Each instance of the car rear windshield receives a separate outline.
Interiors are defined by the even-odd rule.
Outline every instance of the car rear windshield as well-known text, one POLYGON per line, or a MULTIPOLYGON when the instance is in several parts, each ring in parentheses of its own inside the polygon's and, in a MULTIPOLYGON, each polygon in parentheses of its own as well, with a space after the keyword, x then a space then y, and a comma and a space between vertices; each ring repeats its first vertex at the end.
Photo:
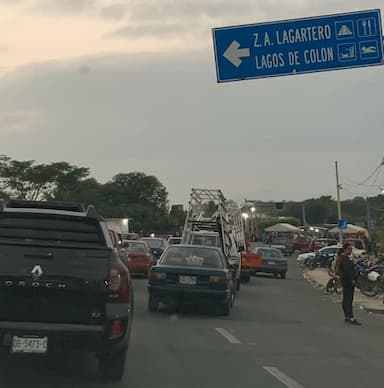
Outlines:
POLYGON ((133 243, 129 242, 127 247, 126 247, 129 252, 141 252, 139 253, 145 252, 145 245, 144 243, 134 242, 133 243))
POLYGON ((93 218, 79 217, 61 216, 49 214, 15 214, 0 213, 0 244, 17 244, 64 247, 89 248, 103 248, 107 247, 106 241, 99 222, 93 218))
POLYGON ((216 247, 220 247, 220 241, 218 237, 218 236, 197 235, 196 235, 195 234, 192 238, 192 244, 195 245, 209 246, 216 247))
POLYGON ((280 251, 279 250, 269 249, 258 249, 257 253, 261 255, 262 256, 276 258, 282 258, 282 255, 280 251))
POLYGON ((181 247, 173 246, 168 249, 161 260, 161 264, 176 266, 201 267, 218 268, 222 268, 224 267, 222 258, 220 254, 217 250, 211 249, 207 249, 199 247, 181 247))
POLYGON ((143 239, 151 249, 159 249, 163 247, 163 241, 160 239, 143 239))
POLYGON ((181 242, 181 238, 172 238, 168 240, 169 245, 179 244, 181 242))

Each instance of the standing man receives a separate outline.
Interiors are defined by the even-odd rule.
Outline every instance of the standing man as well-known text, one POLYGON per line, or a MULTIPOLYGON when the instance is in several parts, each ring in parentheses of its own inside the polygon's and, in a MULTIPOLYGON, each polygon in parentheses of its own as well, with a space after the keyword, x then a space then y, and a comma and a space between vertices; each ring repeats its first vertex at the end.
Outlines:
POLYGON ((337 263, 336 271, 336 275, 340 276, 341 283, 343 287, 343 297, 342 306, 345 318, 345 322, 354 325, 362 325, 354 318, 353 311, 353 303, 354 293, 356 282, 356 278, 355 267, 354 263, 351 258, 352 250, 352 245, 349 243, 345 243, 343 246, 343 251, 341 254, 337 263))

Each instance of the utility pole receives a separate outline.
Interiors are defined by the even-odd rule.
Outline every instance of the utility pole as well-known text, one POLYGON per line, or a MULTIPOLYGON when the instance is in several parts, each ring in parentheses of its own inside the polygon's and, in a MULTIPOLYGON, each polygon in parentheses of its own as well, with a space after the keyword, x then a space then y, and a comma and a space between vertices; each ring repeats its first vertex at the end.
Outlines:
POLYGON ((370 223, 371 225, 370 218, 370 209, 369 198, 367 195, 366 199, 366 203, 367 219, 367 228, 369 232, 370 230, 370 223))
POLYGON ((306 212, 305 202, 303 202, 302 205, 302 215, 303 225, 305 229, 307 227, 306 212))
MULTIPOLYGON (((339 222, 342 218, 341 207, 341 203, 340 194, 341 186, 339 180, 339 176, 338 163, 336 160, 335 163, 336 176, 337 194, 337 200, 338 218, 339 222)), ((342 231, 339 227, 339 241, 342 245, 343 241, 343 236, 342 231)))
POLYGON ((367 228, 369 235, 368 237, 370 242, 369 245, 370 246, 365 248, 369 250, 369 253, 371 253, 373 243, 372 245, 372 243, 375 239, 373 235, 372 237, 371 224, 371 218, 370 209, 369 198, 367 195, 366 199, 367 217, 367 228))

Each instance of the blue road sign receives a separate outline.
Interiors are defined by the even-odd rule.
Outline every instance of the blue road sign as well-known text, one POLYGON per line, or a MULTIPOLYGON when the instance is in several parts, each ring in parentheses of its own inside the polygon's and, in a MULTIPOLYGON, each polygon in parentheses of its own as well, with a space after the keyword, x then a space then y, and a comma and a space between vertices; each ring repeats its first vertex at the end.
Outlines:
POLYGON ((380 65, 384 63, 382 30, 380 10, 371 10, 333 15, 239 26, 218 28, 213 29, 213 38, 218 82, 222 82, 315 72, 380 65))
POLYGON ((376 220, 374 219, 370 219, 368 224, 368 228, 371 230, 374 230, 376 227, 376 220))
POLYGON ((342 219, 341 218, 338 222, 338 225, 337 225, 339 229, 343 229, 343 230, 347 228, 347 221, 342 219))

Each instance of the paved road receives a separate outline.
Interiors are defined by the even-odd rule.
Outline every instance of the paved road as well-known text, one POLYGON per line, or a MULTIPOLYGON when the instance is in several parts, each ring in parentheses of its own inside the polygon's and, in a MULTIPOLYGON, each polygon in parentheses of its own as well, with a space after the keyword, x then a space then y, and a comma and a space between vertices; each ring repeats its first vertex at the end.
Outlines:
POLYGON ((0 387, 29 388, 41 387, 92 388, 98 387, 173 388, 219 387, 264 388, 322 388, 327 386, 342 388, 376 388, 380 377, 380 371, 384 362, 382 339, 384 316, 373 316, 360 311, 356 314, 364 323, 363 327, 346 326, 342 319, 339 305, 333 303, 332 299, 303 280, 293 258, 289 258, 291 262, 287 280, 278 280, 267 277, 253 278, 251 284, 243 286, 231 318, 216 317, 203 312, 187 312, 181 315, 172 315, 163 313, 149 314, 146 307, 147 297, 144 279, 135 279, 136 297, 135 321, 124 382, 107 385, 99 382, 97 375, 97 363, 92 356, 65 356, 53 358, 13 358, 2 355, 0 359, 0 387))

